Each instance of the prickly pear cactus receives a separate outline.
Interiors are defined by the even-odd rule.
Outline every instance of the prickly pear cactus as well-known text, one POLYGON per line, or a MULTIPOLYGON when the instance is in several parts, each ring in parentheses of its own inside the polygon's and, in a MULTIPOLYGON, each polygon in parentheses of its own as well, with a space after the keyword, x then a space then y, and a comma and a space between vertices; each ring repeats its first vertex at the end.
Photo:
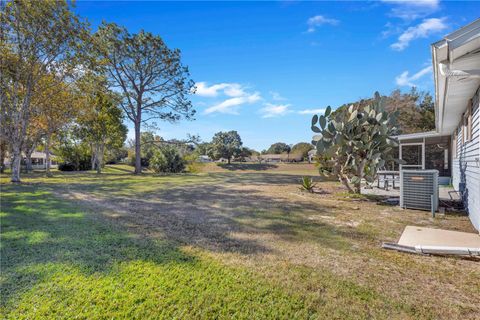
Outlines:
POLYGON ((399 160, 393 158, 391 150, 399 145, 394 136, 399 134, 396 124, 398 115, 398 111, 390 113, 385 111, 385 99, 375 94, 374 103, 363 108, 352 106, 332 113, 331 107, 327 107, 324 115, 313 116, 311 126, 312 131, 316 133, 313 137, 312 143, 316 146, 320 167, 320 173, 327 175, 334 175, 347 187, 350 192, 360 193, 362 179, 370 183, 374 182, 378 170, 385 166, 386 162, 399 160))

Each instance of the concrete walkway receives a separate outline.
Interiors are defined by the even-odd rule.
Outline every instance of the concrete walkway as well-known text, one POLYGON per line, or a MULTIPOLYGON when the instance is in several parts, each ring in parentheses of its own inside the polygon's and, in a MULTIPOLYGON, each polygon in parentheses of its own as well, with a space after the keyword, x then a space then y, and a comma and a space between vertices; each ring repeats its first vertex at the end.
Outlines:
POLYGON ((440 246, 457 247, 480 248, 480 235, 475 233, 470 233, 446 230, 411 226, 407 226, 401 236, 398 242, 399 245, 409 246, 413 247, 418 245, 425 246, 440 246))
MULTIPOLYGON (((390 187, 388 191, 382 188, 378 188, 375 186, 372 188, 362 188, 362 193, 367 194, 383 196, 395 198, 400 196, 400 189, 398 188, 394 189, 390 187)), ((460 200, 459 194, 450 186, 439 186, 439 200, 460 200)))

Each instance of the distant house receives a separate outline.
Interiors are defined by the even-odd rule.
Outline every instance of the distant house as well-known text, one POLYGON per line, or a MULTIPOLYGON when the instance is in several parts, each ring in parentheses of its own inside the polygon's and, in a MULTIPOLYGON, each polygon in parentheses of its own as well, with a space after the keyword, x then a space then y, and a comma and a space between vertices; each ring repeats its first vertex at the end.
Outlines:
POLYGON ((435 169, 439 171, 442 181, 451 182, 453 186, 460 194, 473 225, 476 229, 480 231, 480 19, 446 36, 431 46, 435 91, 435 131, 403 135, 398 137, 400 142, 399 153, 399 158, 406 162, 398 168, 421 169, 435 169))
POLYGON ((265 154, 260 156, 265 162, 299 162, 303 161, 303 157, 302 154, 265 154))
POLYGON ((200 155, 198 159, 198 161, 203 163, 212 162, 212 159, 207 155, 200 155))
POLYGON ((317 152, 316 148, 311 150, 308 153, 308 162, 310 163, 314 162, 316 154, 316 150, 317 152))
MULTIPOLYGON (((31 156, 32 165, 32 169, 37 170, 41 170, 46 169, 46 153, 44 152, 38 151, 34 151, 31 156)), ((55 169, 58 165, 54 155, 50 153, 50 167, 55 169)), ((21 162, 21 166, 23 170, 26 166, 26 158, 24 153, 21 162)), ((10 167, 11 163, 11 161, 10 157, 7 157, 5 161, 5 165, 6 167, 10 167)))

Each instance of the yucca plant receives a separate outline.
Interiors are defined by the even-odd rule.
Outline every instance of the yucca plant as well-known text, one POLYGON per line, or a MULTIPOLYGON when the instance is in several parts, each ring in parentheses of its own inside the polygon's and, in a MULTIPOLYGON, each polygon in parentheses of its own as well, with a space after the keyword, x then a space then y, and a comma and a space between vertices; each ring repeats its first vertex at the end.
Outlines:
POLYGON ((303 191, 304 190, 313 193, 313 190, 316 185, 311 177, 309 177, 303 176, 301 182, 301 188, 299 188, 303 191))

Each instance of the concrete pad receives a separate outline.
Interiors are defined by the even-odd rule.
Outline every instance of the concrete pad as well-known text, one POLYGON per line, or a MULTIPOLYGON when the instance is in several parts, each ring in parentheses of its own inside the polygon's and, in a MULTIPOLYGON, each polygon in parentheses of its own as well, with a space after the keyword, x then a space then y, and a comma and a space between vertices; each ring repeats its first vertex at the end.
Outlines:
POLYGON ((424 246, 440 246, 459 247, 480 248, 480 235, 475 233, 470 233, 446 230, 411 226, 407 226, 401 236, 398 242, 399 245, 410 246, 415 246, 419 245, 424 246))

